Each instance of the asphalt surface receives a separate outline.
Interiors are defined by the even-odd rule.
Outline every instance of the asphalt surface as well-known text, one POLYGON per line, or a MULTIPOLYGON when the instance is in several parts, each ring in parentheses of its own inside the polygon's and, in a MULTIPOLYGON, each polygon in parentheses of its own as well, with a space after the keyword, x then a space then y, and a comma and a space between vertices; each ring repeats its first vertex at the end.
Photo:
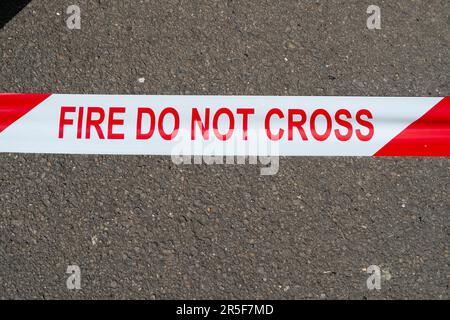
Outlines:
MULTIPOLYGON (((449 256, 450 164, 449 158, 282 158, 277 176, 260 176, 258 165, 174 165, 169 157, 129 156, 72 156, 1 154, 0 159, 0 298, 67 299, 76 298, 160 298, 375 299, 449 299, 450 274, 449 256), (382 268, 382 290, 368 291, 365 268, 374 263, 382 268), (65 268, 73 263, 81 267, 82 290, 67 290, 65 268)), ((450 4, 448 0, 353 1, 186 1, 172 0, 150 1, 33 1, 0 29, 0 92, 25 92, 142 94, 342 95, 450 96, 450 4), (81 30, 69 30, 65 24, 65 8, 73 3, 81 6, 81 30), (381 6, 382 30, 367 30, 368 4, 381 6)))

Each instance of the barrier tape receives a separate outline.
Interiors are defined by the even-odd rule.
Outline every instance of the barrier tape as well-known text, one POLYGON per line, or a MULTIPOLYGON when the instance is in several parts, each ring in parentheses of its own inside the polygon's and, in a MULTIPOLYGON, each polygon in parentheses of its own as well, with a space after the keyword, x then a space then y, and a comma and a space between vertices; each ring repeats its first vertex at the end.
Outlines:
POLYGON ((106 95, 36 94, 7 94, 0 94, 0 152, 87 154, 182 155, 267 155, 294 156, 450 156, 450 97, 318 97, 266 96, 182 96, 106 95))

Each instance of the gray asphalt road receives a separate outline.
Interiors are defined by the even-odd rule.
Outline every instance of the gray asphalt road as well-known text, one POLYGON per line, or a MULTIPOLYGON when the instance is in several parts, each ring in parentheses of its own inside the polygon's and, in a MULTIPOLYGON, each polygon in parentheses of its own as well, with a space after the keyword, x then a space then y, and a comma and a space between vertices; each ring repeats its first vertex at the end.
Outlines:
MULTIPOLYGON (((64 156, 1 154, 0 159, 0 298, 275 298, 346 298, 363 299, 406 298, 449 299, 449 254, 450 164, 449 158, 282 158, 278 175, 261 177, 257 166, 174 165, 168 157, 128 156, 64 156), (368 291, 365 268, 374 263, 382 268, 382 290, 368 291), (71 291, 66 288, 66 267, 73 264, 81 266, 82 290, 71 291)), ((0 92, 170 94, 339 95, 450 96, 449 23, 450 4, 447 0, 385 1, 231 1, 130 1, 82 0, 46 1, 34 0, 0 31, 0 92), (81 30, 67 30, 65 8, 72 3, 81 6, 81 30), (366 24, 368 4, 381 6, 382 30, 368 30, 366 24)))

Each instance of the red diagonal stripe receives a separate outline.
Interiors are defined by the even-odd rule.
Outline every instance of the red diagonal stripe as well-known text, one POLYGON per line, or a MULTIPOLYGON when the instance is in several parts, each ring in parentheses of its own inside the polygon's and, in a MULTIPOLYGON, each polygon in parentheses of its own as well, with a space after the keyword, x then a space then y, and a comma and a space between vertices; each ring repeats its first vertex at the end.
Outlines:
POLYGON ((374 156, 450 156, 450 97, 445 97, 420 118, 414 122, 377 152, 374 156))
POLYGON ((11 94, 7 93, 5 94, 0 94, 0 133, 31 110, 50 96, 52 94, 11 94))

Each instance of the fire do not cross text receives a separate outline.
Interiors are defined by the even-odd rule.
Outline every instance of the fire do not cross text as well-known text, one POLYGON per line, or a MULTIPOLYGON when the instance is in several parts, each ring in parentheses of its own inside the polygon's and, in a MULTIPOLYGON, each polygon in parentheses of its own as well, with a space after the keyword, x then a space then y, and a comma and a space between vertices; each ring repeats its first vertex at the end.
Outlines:
POLYGON ((257 114, 258 110, 254 108, 231 108, 227 107, 213 108, 190 108, 188 115, 189 119, 181 119, 187 114, 185 109, 172 107, 158 108, 145 107, 129 108, 122 107, 74 106, 62 106, 60 109, 58 139, 74 138, 78 139, 123 140, 129 138, 137 140, 150 140, 158 137, 163 140, 169 141, 176 138, 180 130, 190 132, 189 136, 192 141, 199 140, 208 141, 214 139, 221 141, 226 141, 232 138, 247 141, 252 128, 262 132, 268 141, 315 141, 319 142, 335 139, 344 142, 353 138, 362 141, 370 141, 374 135, 373 114, 367 109, 350 110, 343 107, 333 111, 320 108, 308 111, 301 108, 290 108, 286 109, 274 108, 265 109, 264 114, 257 114), (132 127, 133 137, 127 137, 125 128, 132 127), (133 122, 128 124, 129 118, 125 115, 133 110, 133 122), (252 125, 252 121, 258 122, 252 125))

